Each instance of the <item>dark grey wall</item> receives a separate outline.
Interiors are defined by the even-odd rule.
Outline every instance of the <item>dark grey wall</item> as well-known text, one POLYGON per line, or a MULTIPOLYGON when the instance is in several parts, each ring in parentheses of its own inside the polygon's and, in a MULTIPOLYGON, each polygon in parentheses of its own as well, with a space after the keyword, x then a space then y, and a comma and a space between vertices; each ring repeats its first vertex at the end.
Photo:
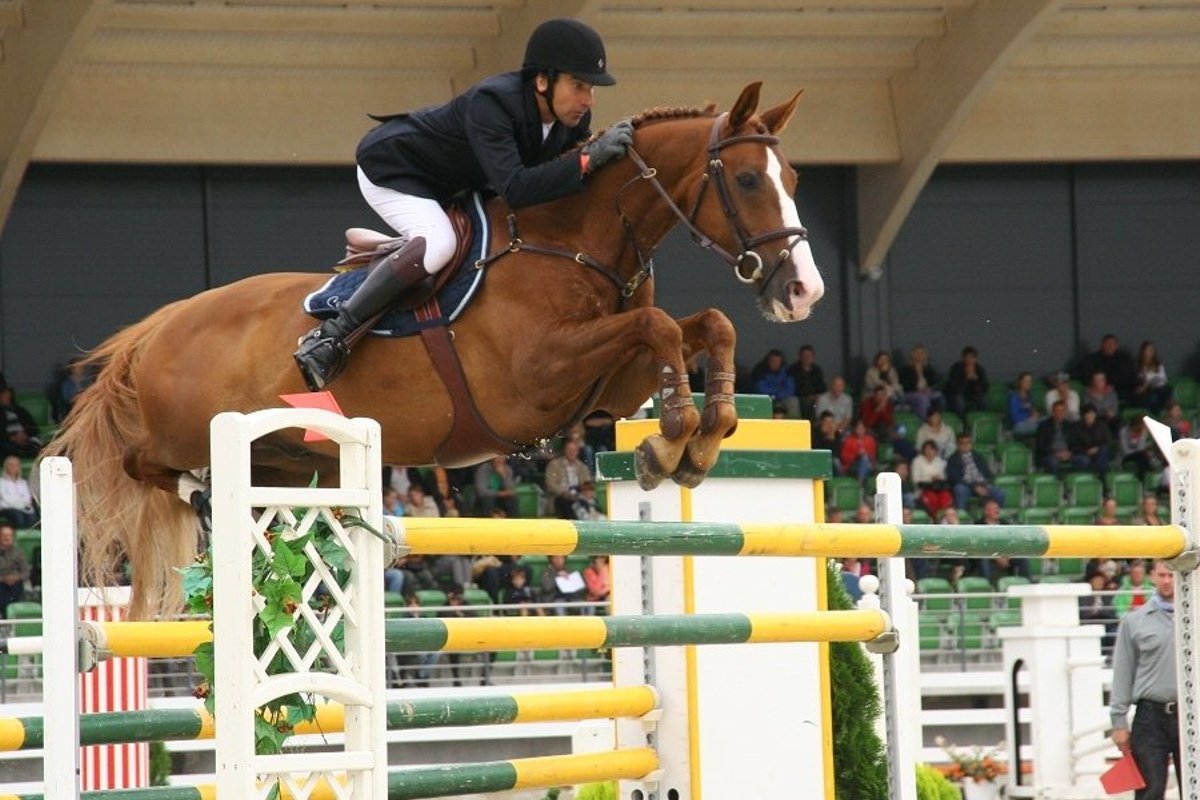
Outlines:
MULTIPOLYGON (((876 349, 902 351, 920 340, 944 372, 964 344, 974 344, 992 375, 1006 380, 1025 368, 1049 374, 1111 330, 1132 348, 1143 338, 1156 339, 1169 371, 1200 375, 1200 349, 1191 319, 1200 294, 1193 287, 1200 242, 1200 163, 950 167, 937 170, 894 245, 883 280, 861 281, 854 270, 854 174, 852 168, 802 167, 798 204, 827 283, 827 295, 810 321, 784 326, 761 319, 749 291, 678 230, 663 244, 657 256, 659 302, 676 316, 714 305, 727 312, 738 328, 740 361, 748 367, 773 346, 793 356, 802 343, 813 343, 828 374, 845 370, 855 379, 876 349)), ((28 173, 0 243, 0 367, 20 390, 39 389, 50 380, 53 365, 169 301, 254 273, 276 270, 321 270, 338 259, 344 227, 381 225, 360 198, 350 169, 35 165, 28 173)))

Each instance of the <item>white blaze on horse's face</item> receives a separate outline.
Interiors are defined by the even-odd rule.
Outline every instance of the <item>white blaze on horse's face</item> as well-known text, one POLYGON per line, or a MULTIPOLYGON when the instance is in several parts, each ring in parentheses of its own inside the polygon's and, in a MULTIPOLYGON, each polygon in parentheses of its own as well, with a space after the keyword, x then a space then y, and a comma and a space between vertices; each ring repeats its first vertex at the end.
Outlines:
MULTIPOLYGON (((824 294, 824 283, 807 241, 798 241, 790 251, 793 274, 787 284, 786 303, 778 298, 771 298, 769 314, 781 321, 798 321, 806 319, 811 313, 813 307, 824 294)), ((767 148, 767 173, 778 194, 784 227, 802 228, 794 200, 786 191, 783 179, 782 165, 774 150, 767 148)), ((797 237, 788 238, 787 245, 791 246, 797 237)))

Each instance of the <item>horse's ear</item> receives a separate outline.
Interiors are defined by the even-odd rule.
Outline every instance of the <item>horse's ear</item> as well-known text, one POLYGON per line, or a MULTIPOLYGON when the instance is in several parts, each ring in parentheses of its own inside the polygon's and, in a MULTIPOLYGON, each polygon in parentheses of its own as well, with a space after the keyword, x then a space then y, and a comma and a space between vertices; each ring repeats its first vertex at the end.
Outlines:
POLYGON ((803 93, 801 88, 790 100, 762 113, 760 118, 772 134, 779 134, 784 130, 791 118, 803 93))
POLYGON ((754 113, 757 109, 762 82, 752 82, 744 88, 728 114, 731 132, 741 128, 754 113))

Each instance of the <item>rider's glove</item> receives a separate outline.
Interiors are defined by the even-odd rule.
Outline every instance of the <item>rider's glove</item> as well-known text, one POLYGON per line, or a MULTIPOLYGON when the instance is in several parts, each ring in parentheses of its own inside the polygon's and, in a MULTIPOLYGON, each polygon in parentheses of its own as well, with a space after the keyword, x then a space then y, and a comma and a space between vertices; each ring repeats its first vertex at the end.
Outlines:
POLYGON ((611 126, 582 148, 582 154, 585 163, 584 172, 592 172, 599 167, 613 159, 623 157, 633 140, 633 126, 629 120, 622 120, 611 126))

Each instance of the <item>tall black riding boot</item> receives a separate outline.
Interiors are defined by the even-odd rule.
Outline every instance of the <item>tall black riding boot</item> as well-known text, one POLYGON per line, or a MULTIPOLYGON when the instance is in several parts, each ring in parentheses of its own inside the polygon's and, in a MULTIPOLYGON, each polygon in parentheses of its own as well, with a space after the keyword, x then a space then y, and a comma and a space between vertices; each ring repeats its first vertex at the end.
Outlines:
POLYGON ((378 263, 370 267, 370 273, 349 299, 340 305, 336 316, 324 321, 301 339, 294 357, 310 391, 319 391, 344 370, 352 346, 366 332, 366 328, 406 290, 428 277, 424 266, 425 238, 419 237, 410 241, 378 263))

